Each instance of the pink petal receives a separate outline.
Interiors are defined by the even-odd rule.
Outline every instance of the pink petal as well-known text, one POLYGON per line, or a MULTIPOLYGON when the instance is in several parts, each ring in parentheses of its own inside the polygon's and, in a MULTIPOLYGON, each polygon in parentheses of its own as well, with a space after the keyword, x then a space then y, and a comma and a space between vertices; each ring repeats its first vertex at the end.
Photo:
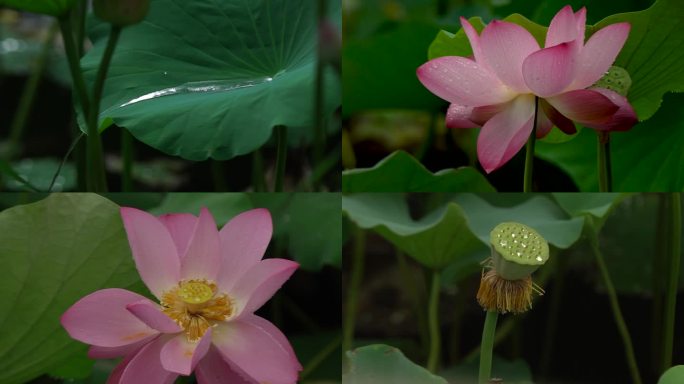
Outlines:
POLYGON ((513 101, 509 107, 489 120, 483 127, 479 135, 477 145, 478 157, 487 174, 500 167, 509 160, 520 150, 527 140, 532 130, 534 107, 534 97, 530 95, 521 95, 513 101))
POLYGON ((504 103, 473 108, 470 118, 471 122, 472 121, 480 126, 484 125, 490 119, 507 108, 512 103, 510 102, 507 103, 504 103))
POLYGON ((470 43, 473 53, 474 58, 477 63, 484 66, 484 67, 489 68, 483 55, 480 43, 480 38, 477 32, 473 26, 469 22, 466 18, 460 17, 461 24, 464 31, 470 43))
POLYGON ((536 120, 536 137, 541 138, 545 137, 552 130, 553 124, 549 118, 546 115, 540 106, 538 108, 536 120))
POLYGON ((277 290, 285 283, 298 267, 299 263, 284 259, 266 259, 258 263, 247 271, 229 293, 231 297, 235 300, 238 308, 235 316, 240 316, 252 313, 259 308, 274 295, 277 290))
POLYGON ((137 269, 142 279, 150 290, 157 298, 161 298, 163 292, 176 285, 180 277, 180 261, 175 244, 164 224, 154 216, 138 209, 122 207, 121 214, 137 269))
POLYGON ((611 118, 611 119, 604 123, 595 124, 591 123, 584 124, 587 126, 598 130, 615 131, 625 131, 631 129, 638 121, 637 115, 627 99, 627 98, 613 91, 602 88, 592 88, 590 89, 602 94, 610 99, 615 104, 619 107, 619 108, 611 118))
POLYGON ((206 208, 202 208, 193 233, 188 245, 187 252, 181 263, 181 275, 182 279, 206 279, 214 281, 218 275, 221 264, 219 233, 214 218, 206 208))
POLYGON ((157 331, 164 333, 174 333, 181 332, 182 328, 169 317, 161 311, 160 306, 148 300, 143 300, 126 305, 126 309, 138 318, 138 319, 157 331))
POLYGON ((267 382, 271 384, 295 384, 298 378, 298 373, 302 368, 287 341, 280 331, 270 323, 266 324, 262 321, 255 321, 253 316, 249 316, 237 321, 220 323, 215 330, 213 343, 226 361, 237 367, 259 383, 267 382))
MULTIPOLYGON (((578 22, 575 14, 569 4, 560 10, 554 17, 551 22, 546 36, 545 47, 552 47, 559 44, 574 41, 579 38, 578 22)), ((581 43, 585 39, 583 34, 581 37, 581 43)), ((584 23, 582 26, 582 32, 584 28, 584 23)))
POLYGON ((190 375, 200 361, 207 353, 211 344, 212 332, 212 328, 209 328, 198 342, 189 342, 185 334, 179 334, 167 342, 163 347, 160 355, 162 366, 168 371, 177 373, 183 375, 190 375))
POLYGON ((544 97, 552 96, 561 92, 572 82, 575 73, 577 49, 574 43, 563 43, 549 48, 545 48, 532 54, 526 58, 523 64, 523 75, 526 83, 533 93, 539 96, 544 97))
POLYGON ((221 291, 226 292, 232 288, 246 271, 261 260, 267 248, 272 235, 272 222, 270 212, 265 209, 255 209, 241 213, 228 222, 219 232, 221 255, 221 269, 217 281, 221 291))
MULTIPOLYGON (((481 37, 481 42, 482 50, 488 64, 501 81, 515 91, 519 93, 527 93, 530 91, 524 81, 522 70, 524 60, 534 52, 538 51, 540 48, 534 37, 524 28, 516 24, 508 22, 493 20, 483 31, 481 37)), ((490 104, 494 104, 497 102, 491 102, 490 104)), ((500 102, 505 100, 497 100, 500 102)))
POLYGON ((127 355, 114 369, 108 378, 106 384, 121 384, 121 377, 125 369, 132 359, 136 356, 137 352, 136 353, 127 355))
POLYGON ((540 108, 553 124, 566 134, 572 134, 576 133, 576 128, 572 121, 567 118, 560 113, 554 108, 544 99, 540 99, 540 108))
POLYGON ((237 372, 225 361, 223 359, 218 351, 212 347, 202 360, 199 363, 195 373, 199 384, 223 384, 227 383, 236 384, 257 384, 257 382, 237 372))
POLYGON ((451 104, 448 109, 446 115, 446 128, 474 128, 479 126, 469 119, 469 118, 473 111, 473 107, 464 106, 456 104, 451 104))
POLYGON ((176 214, 165 214, 158 217, 159 220, 165 225, 171 236, 177 248, 177 253, 181 258, 186 254, 187 246, 192 235, 197 221, 197 217, 191 214, 183 213, 176 214))
POLYGON ((169 339, 168 337, 161 337, 142 348, 130 361, 126 366, 121 375, 120 384, 137 383, 173 384, 178 375, 164 369, 161 362, 160 355, 163 347, 169 339))
POLYGON ((143 346, 150 342, 159 335, 152 335, 141 340, 135 343, 122 346, 118 347, 110 347, 90 346, 88 353, 88 357, 92 359, 104 359, 115 358, 123 356, 127 356, 135 352, 143 346))
POLYGON ((547 98, 548 103, 569 119, 584 124, 590 124, 603 123, 607 122, 618 109, 619 107, 606 96, 601 93, 594 90, 585 89, 566 92, 553 97, 547 98))
POLYGON ((586 7, 582 7, 579 11, 575 13, 575 18, 577 25, 577 37, 576 41, 579 43, 579 47, 582 47, 584 45, 586 25, 586 7))
POLYGON ((72 338, 88 344, 106 347, 118 347, 132 344, 159 333, 155 330, 149 327, 126 310, 126 306, 131 303, 147 299, 135 293, 116 288, 110 288, 97 291, 81 299, 68 309, 61 317, 61 323, 72 338))
POLYGON ((475 107, 480 106, 501 103, 512 99, 515 95, 491 72, 481 65, 470 59, 454 56, 447 56, 432 60, 424 64, 417 69, 417 75, 422 84, 433 93, 441 98, 453 103, 475 107))
POLYGON ((607 26, 601 29, 592 35, 580 53, 577 65, 577 74, 571 89, 579 89, 586 88, 597 82, 608 70, 615 61, 619 53, 626 41, 631 27, 629 23, 624 22, 607 26))

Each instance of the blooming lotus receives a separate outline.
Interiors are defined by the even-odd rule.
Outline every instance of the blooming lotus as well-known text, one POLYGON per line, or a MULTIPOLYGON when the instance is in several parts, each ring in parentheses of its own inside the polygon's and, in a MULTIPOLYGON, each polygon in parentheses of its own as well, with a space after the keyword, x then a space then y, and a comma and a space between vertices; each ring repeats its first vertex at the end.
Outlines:
POLYGON ((88 355, 92 358, 124 357, 108 379, 108 384, 147 383, 173 383, 179 375, 190 375, 194 370, 199 384, 237 383, 241 384, 254 383, 289 384, 296 382, 301 367, 286 337, 270 322, 252 313, 260 307, 276 292, 298 267, 297 263, 283 259, 262 259, 272 233, 271 217, 267 210, 255 209, 236 216, 219 231, 209 211, 202 208, 199 217, 188 214, 173 214, 157 217, 133 208, 122 208, 121 213, 136 266, 142 279, 160 304, 130 291, 114 288, 97 291, 81 299, 64 313, 60 321, 72 338, 91 345, 88 355))
POLYGON ((451 128, 471 128, 482 126, 477 145, 479 161, 487 173, 497 169, 513 157, 523 146, 535 127, 537 137, 545 137, 554 125, 566 133, 575 133, 574 121, 600 131, 629 130, 637 121, 636 114, 625 97, 609 89, 593 86, 612 65, 628 37, 630 25, 624 22, 609 25, 597 31, 585 42, 586 8, 574 13, 570 6, 566 6, 555 15, 549 27, 543 49, 527 30, 517 24, 495 20, 488 24, 480 35, 466 19, 461 16, 461 23, 472 48, 473 58, 446 56, 429 61, 417 69, 418 79, 433 93, 451 103, 446 116, 447 126, 451 128))

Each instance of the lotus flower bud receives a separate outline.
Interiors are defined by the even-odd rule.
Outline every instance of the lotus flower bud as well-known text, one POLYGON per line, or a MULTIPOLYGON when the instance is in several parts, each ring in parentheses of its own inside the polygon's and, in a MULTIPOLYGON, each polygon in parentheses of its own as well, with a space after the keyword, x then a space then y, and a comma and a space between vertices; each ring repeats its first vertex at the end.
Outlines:
POLYGON ((121 27, 139 23, 145 18, 148 12, 150 4, 150 0, 93 0, 93 6, 95 15, 102 20, 121 27))

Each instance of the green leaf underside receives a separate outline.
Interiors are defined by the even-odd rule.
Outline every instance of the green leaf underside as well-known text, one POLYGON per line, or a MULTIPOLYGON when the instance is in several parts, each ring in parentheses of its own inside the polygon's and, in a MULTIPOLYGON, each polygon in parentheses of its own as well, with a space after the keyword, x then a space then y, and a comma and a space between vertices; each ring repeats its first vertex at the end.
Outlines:
MULTIPOLYGON (((680 17, 684 12, 684 2, 677 0, 658 0, 654 5, 644 11, 615 14, 607 17, 593 26, 587 26, 586 41, 593 33, 606 26, 621 22, 628 22, 631 26, 629 38, 616 60, 615 65, 626 69, 631 77, 633 84, 629 91, 628 98, 640 120, 647 120, 659 109, 664 94, 668 92, 684 92, 684 68, 681 64, 684 59, 684 18, 680 17)), ((464 31, 460 28, 456 34, 444 31, 439 32, 429 49, 429 59, 444 56, 471 56, 472 51, 464 31)), ((518 14, 514 14, 503 19, 522 26, 530 31, 543 48, 547 28, 539 25, 518 14)), ((480 17, 468 19, 476 30, 480 31, 485 27, 480 17)), ((587 10, 591 13, 591 5, 587 10)))
POLYGON ((342 192, 460 192, 464 191, 475 192, 496 192, 482 174, 472 167, 463 167, 456 169, 447 169, 432 173, 428 170, 417 160, 408 153, 397 150, 371 168, 344 171, 342 175, 342 192))
POLYGON ((684 382, 684 365, 678 365, 673 367, 672 367, 665 372, 661 377, 658 382, 658 384, 678 384, 684 382))
POLYGON ((603 218, 619 204, 626 195, 619 193, 585 193, 580 196, 575 193, 554 193, 553 196, 556 201, 566 212, 572 216, 578 216, 588 214, 598 218, 603 218))
POLYGON ((407 359, 399 349, 390 346, 377 344, 363 347, 347 352, 347 356, 349 360, 349 367, 347 371, 343 373, 343 382, 350 384, 369 384, 373 383, 382 384, 407 383, 436 384, 445 384, 448 382, 440 377, 432 374, 424 368, 419 366, 407 359))
POLYGON ((0 327, 0 382, 8 384, 25 382, 61 365, 75 354, 84 354, 86 349, 84 345, 69 338, 59 321, 61 315, 80 298, 105 287, 135 288, 138 292, 144 291, 132 259, 117 205, 102 197, 92 194, 54 194, 36 203, 13 207, 0 213, 0 263, 6 276, 0 282, 0 327))
POLYGON ((549 244, 562 249, 570 248, 580 237, 584 221, 584 218, 571 218, 564 212, 551 200, 544 196, 535 196, 521 203, 511 207, 499 207, 491 205, 481 198, 473 194, 461 194, 454 197, 454 202, 463 208, 470 228, 475 235, 484 242, 488 244, 491 230, 500 223, 510 221, 524 224, 536 230, 549 244))
MULTIPOLYGON (((192 160, 202 160, 208 158, 227 159, 256 150, 267 141, 276 125, 287 125, 289 144, 298 145, 312 138, 317 31, 316 9, 309 0, 244 0, 227 2, 205 1, 153 0, 145 22, 124 30, 114 55, 102 100, 101 120, 111 119, 114 123, 130 130, 137 139, 164 152, 192 160), (155 91, 166 95, 152 98, 155 91)), ((98 22, 90 31, 95 47, 82 61, 87 82, 92 84, 108 35, 108 26, 98 22)), ((325 115, 329 117, 340 104, 339 81, 330 68, 325 71, 325 115)), ((339 18, 341 13, 339 1, 328 0, 331 18, 339 18)))
POLYGON ((485 243, 476 237, 469 227, 463 209, 452 202, 416 221, 410 218, 407 204, 402 194, 358 194, 342 197, 342 209, 352 221, 362 228, 373 230, 390 242, 425 266, 432 268, 441 269, 452 263, 468 259, 477 264, 478 260, 472 260, 469 256, 486 249, 485 243))
MULTIPOLYGON (((611 152, 614 190, 626 192, 664 192, 684 190, 684 150, 684 112, 681 108, 684 98, 683 94, 668 94, 659 113, 649 120, 638 124, 630 132, 616 132, 611 135, 611 152)), ((598 189, 598 178, 596 167, 596 156, 597 136, 593 130, 585 129, 571 142, 560 145, 538 143, 536 150, 537 156, 556 165, 569 175, 581 191, 594 191, 598 189)))

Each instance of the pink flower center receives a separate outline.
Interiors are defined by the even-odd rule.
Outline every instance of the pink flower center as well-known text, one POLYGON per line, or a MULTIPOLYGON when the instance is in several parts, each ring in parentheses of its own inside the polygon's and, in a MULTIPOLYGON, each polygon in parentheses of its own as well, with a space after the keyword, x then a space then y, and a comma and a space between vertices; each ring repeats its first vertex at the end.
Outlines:
POLYGON ((192 342, 199 340, 207 330, 218 322, 227 320, 234 313, 234 306, 232 300, 225 294, 217 292, 217 286, 214 282, 206 280, 189 280, 179 282, 178 286, 164 293, 161 302, 163 312, 183 328, 188 340, 192 342))

